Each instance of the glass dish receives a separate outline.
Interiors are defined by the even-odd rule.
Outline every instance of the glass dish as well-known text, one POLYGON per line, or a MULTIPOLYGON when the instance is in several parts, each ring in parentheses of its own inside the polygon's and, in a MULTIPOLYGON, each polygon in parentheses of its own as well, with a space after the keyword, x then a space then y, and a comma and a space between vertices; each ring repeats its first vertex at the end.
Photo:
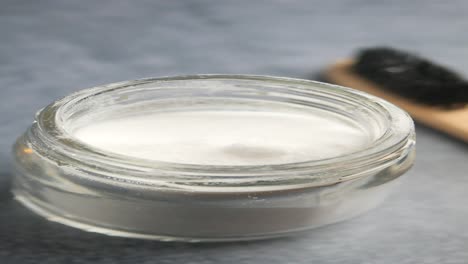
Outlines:
POLYGON ((307 80, 261 76, 235 75, 198 75, 138 80, 116 83, 83 90, 52 103, 37 113, 34 123, 17 141, 14 147, 15 173, 13 192, 22 204, 50 220, 85 230, 110 235, 171 241, 225 241, 259 239, 286 235, 350 218, 378 205, 387 195, 399 178, 413 164, 415 149, 415 134, 412 120, 404 111, 381 99, 352 89, 307 80), (327 111, 359 125, 372 139, 372 143, 354 152, 327 159, 280 164, 242 166, 186 164, 145 160, 101 150, 77 140, 68 132, 84 124, 124 116, 142 115, 163 111, 198 111, 207 109, 211 111, 235 110, 250 111, 298 111, 302 113, 313 110, 327 111))

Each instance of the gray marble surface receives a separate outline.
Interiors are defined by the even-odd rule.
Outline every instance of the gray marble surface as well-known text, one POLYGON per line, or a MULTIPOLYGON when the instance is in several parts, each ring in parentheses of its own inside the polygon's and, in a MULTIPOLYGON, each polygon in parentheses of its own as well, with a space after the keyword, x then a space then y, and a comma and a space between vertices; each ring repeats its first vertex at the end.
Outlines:
POLYGON ((254 1, 25 1, 1 0, 0 8, 0 263, 217 263, 400 263, 468 263, 468 146, 418 125, 418 157, 415 165, 399 188, 381 207, 359 218, 322 228, 294 237, 266 241, 220 244, 195 244, 165 243, 108 237, 84 232, 46 221, 36 216, 13 201, 9 192, 11 162, 10 147, 15 138, 30 124, 35 111, 56 99, 78 89, 111 82, 144 77, 196 73, 242 73, 305 77, 338 58, 350 55, 356 48, 384 44, 416 51, 453 68, 468 77, 468 2, 464 0, 438 1, 374 1, 370 0, 318 1, 294 0, 254 1))

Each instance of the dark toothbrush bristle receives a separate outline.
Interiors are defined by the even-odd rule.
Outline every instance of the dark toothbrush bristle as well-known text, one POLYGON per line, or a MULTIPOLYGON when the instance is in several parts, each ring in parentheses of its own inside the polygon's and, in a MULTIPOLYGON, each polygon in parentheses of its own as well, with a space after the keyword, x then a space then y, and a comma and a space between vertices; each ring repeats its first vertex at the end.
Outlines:
POLYGON ((364 49, 359 52, 353 68, 358 74, 390 91, 418 102, 430 105, 445 106, 450 106, 464 104, 468 103, 468 82, 452 71, 418 56, 407 52, 385 47, 372 48, 364 49))

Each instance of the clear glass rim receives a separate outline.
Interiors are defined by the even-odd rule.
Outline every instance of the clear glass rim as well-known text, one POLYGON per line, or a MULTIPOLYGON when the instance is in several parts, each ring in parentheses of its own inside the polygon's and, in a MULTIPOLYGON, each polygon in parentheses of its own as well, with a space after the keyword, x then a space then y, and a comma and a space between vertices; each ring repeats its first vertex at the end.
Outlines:
MULTIPOLYGON (((300 79, 255 75, 231 75, 211 74, 209 75, 192 75, 143 79, 109 84, 79 91, 56 101, 42 109, 36 116, 35 128, 32 132, 47 145, 52 146, 55 152, 61 157, 72 161, 89 170, 99 168, 109 171, 126 171, 126 175, 117 176, 128 182, 133 181, 138 184, 153 184, 160 181, 181 184, 199 184, 208 185, 205 181, 216 182, 216 186, 222 185, 227 186, 257 185, 261 182, 268 185, 282 183, 312 184, 316 185, 329 184, 359 177, 372 170, 387 167, 397 162, 409 153, 409 146, 414 145, 414 126, 412 120, 406 112, 382 99, 353 89, 319 82, 300 79), (102 150, 86 144, 72 137, 61 127, 57 121, 60 117, 61 110, 69 103, 88 99, 95 95, 144 84, 161 82, 198 80, 201 79, 222 79, 262 81, 275 82, 289 87, 300 86, 306 86, 312 89, 326 89, 331 93, 340 93, 355 99, 360 100, 379 110, 383 118, 387 120, 388 125, 383 135, 365 148, 352 153, 321 160, 314 160, 292 163, 265 165, 203 165, 176 163, 141 159, 118 154, 102 150)), ((288 88, 284 89, 301 89, 306 92, 305 88, 288 88)))

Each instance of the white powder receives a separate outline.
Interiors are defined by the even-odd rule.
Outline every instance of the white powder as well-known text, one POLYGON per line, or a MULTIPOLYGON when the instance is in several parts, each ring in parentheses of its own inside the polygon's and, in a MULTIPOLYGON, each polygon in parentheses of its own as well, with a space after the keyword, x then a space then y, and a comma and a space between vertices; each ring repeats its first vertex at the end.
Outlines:
POLYGON ((93 123, 79 128, 72 132, 77 138, 86 143, 107 151, 146 159, 170 162, 212 165, 251 165, 288 163, 329 158, 358 150, 362 148, 372 140, 369 135, 357 126, 338 117, 325 112, 307 113, 256 112, 251 111, 194 111, 190 112, 178 112, 160 113, 115 119, 93 123))

